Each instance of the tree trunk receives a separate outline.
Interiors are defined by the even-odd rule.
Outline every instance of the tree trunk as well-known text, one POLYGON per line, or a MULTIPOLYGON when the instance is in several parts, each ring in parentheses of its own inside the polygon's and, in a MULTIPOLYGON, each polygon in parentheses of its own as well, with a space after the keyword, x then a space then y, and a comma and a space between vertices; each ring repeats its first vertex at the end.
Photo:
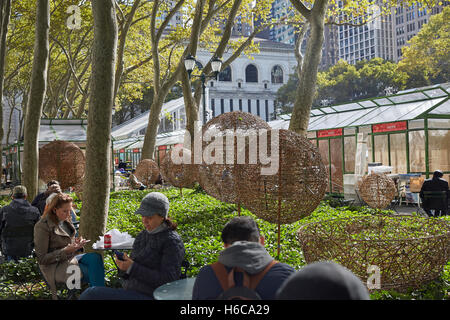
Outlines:
POLYGON ((310 35, 307 43, 307 47, 303 61, 297 61, 302 64, 298 87, 297 88, 296 98, 289 126, 289 130, 306 136, 310 117, 310 112, 316 89, 317 75, 320 62, 324 37, 324 26, 325 14, 328 4, 328 0, 317 0, 313 8, 309 11, 308 20, 310 27, 310 35))
POLYGON ((114 98, 116 97, 119 90, 120 85, 123 73, 124 73, 124 63, 123 59, 124 57, 125 47, 127 35, 131 26, 135 14, 140 4, 141 0, 135 0, 129 14, 126 16, 126 20, 123 23, 123 27, 121 28, 121 32, 118 44, 117 65, 117 69, 115 73, 115 81, 114 94, 114 98))
POLYGON ((149 115, 149 119, 147 128, 144 139, 144 143, 143 145, 141 159, 154 159, 154 151, 158 129, 160 122, 160 115, 165 98, 170 90, 165 90, 161 89, 155 96, 150 109, 149 115))
POLYGON ((36 196, 38 187, 38 142, 40 122, 47 85, 47 77, 49 57, 49 40, 50 18, 50 9, 49 0, 37 1, 36 20, 36 26, 33 65, 31 79, 31 84, 29 94, 26 114, 24 136, 23 183, 26 187, 28 192, 28 198, 32 199, 36 196))
MULTIPOLYGON (((11 11, 11 0, 3 1, 0 7, 1 12, 1 16, 0 23, 1 21, 0 40, 0 146, 2 146, 3 136, 4 136, 3 117, 3 99, 4 81, 5 63, 6 55, 7 47, 6 49, 7 42, 6 42, 11 11)), ((2 169, 2 159, 0 159, 0 172, 2 169)))
MULTIPOLYGON (((160 114, 165 99, 168 93, 178 79, 184 68, 184 58, 187 53, 195 54, 197 43, 199 38, 202 21, 202 15, 205 4, 205 0, 199 0, 196 4, 195 16, 192 25, 189 43, 179 61, 176 69, 169 78, 161 83, 161 77, 158 46, 164 27, 170 20, 165 19, 159 29, 156 33, 156 7, 152 13, 150 28, 151 28, 152 54, 154 69, 154 81, 153 83, 154 97, 149 114, 149 120, 142 150, 142 159, 153 159, 154 155, 154 151, 158 129, 160 121, 160 114)), ((180 0, 170 13, 173 15, 182 3, 180 0)), ((156 6, 157 2, 153 3, 156 6)))
POLYGON ((93 0, 92 5, 94 25, 93 56, 91 90, 92 94, 90 98, 88 119, 85 178, 83 188, 83 202, 80 226, 80 234, 85 238, 91 240, 90 247, 105 231, 109 204, 111 161, 111 131, 114 85, 115 69, 118 34, 114 0, 93 0))

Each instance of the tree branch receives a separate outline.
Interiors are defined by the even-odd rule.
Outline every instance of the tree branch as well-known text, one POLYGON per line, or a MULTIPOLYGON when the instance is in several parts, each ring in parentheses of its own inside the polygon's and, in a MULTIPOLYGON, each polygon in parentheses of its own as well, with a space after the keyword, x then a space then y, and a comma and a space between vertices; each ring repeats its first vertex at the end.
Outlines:
POLYGON ((299 12, 308 20, 310 19, 311 14, 311 10, 306 7, 301 0, 290 0, 291 3, 297 10, 299 12))

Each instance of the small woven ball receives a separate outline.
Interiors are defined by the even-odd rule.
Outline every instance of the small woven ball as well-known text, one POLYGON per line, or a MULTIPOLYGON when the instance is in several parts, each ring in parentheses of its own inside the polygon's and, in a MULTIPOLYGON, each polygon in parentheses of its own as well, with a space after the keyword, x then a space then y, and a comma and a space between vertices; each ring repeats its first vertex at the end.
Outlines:
POLYGON ((180 188, 189 188, 193 187, 197 179, 197 167, 194 163, 191 155, 191 151, 185 148, 173 148, 165 155, 161 161, 160 168, 163 179, 167 181, 174 186, 180 188))
POLYGON ((395 197, 396 193, 396 189, 394 181, 385 174, 383 173, 372 173, 361 178, 357 183, 358 187, 358 191, 361 197, 370 207, 379 209, 383 209, 387 207, 392 201, 395 197))
POLYGON ((159 168, 157 164, 154 160, 150 159, 142 159, 136 167, 135 175, 138 180, 143 183, 147 186, 151 184, 154 184, 158 179, 160 172, 159 168))

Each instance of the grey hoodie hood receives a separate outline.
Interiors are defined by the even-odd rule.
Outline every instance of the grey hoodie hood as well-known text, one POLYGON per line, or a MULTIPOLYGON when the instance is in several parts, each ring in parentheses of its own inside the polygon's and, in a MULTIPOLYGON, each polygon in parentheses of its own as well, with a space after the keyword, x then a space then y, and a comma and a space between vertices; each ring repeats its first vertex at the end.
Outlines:
POLYGON ((262 244, 255 242, 243 241, 239 241, 234 243, 229 247, 222 251, 219 256, 218 261, 228 267, 238 267, 242 269, 249 274, 255 274, 261 272, 273 259, 266 250, 262 244))

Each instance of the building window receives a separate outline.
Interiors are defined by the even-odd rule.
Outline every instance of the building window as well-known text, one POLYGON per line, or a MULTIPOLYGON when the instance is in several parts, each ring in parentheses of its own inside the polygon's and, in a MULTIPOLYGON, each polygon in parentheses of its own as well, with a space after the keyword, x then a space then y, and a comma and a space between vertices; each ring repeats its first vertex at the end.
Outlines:
POLYGON ((215 99, 211 99, 211 106, 213 117, 215 117, 215 99))
POLYGON ((265 100, 265 119, 267 123, 269 120, 269 111, 268 104, 268 100, 265 100))
POLYGON ((239 110, 242 111, 242 99, 239 99, 239 110))
POLYGON ((246 67, 245 72, 246 82, 252 82, 257 83, 258 81, 258 72, 256 66, 255 66, 252 64, 251 64, 246 67))
POLYGON ((230 99, 230 110, 231 112, 234 111, 233 108, 233 99, 230 99))
POLYGON ((232 74, 231 67, 229 66, 224 69, 224 70, 219 73, 219 81, 225 81, 229 82, 232 81, 232 74))
POLYGON ((282 68, 278 65, 277 65, 273 67, 271 73, 271 79, 272 83, 278 84, 283 83, 283 72, 282 68))
POLYGON ((225 113, 224 112, 224 99, 222 99, 220 100, 221 106, 221 114, 225 113))
POLYGON ((251 110, 251 101, 252 100, 248 99, 248 112, 251 113, 252 113, 251 110))

